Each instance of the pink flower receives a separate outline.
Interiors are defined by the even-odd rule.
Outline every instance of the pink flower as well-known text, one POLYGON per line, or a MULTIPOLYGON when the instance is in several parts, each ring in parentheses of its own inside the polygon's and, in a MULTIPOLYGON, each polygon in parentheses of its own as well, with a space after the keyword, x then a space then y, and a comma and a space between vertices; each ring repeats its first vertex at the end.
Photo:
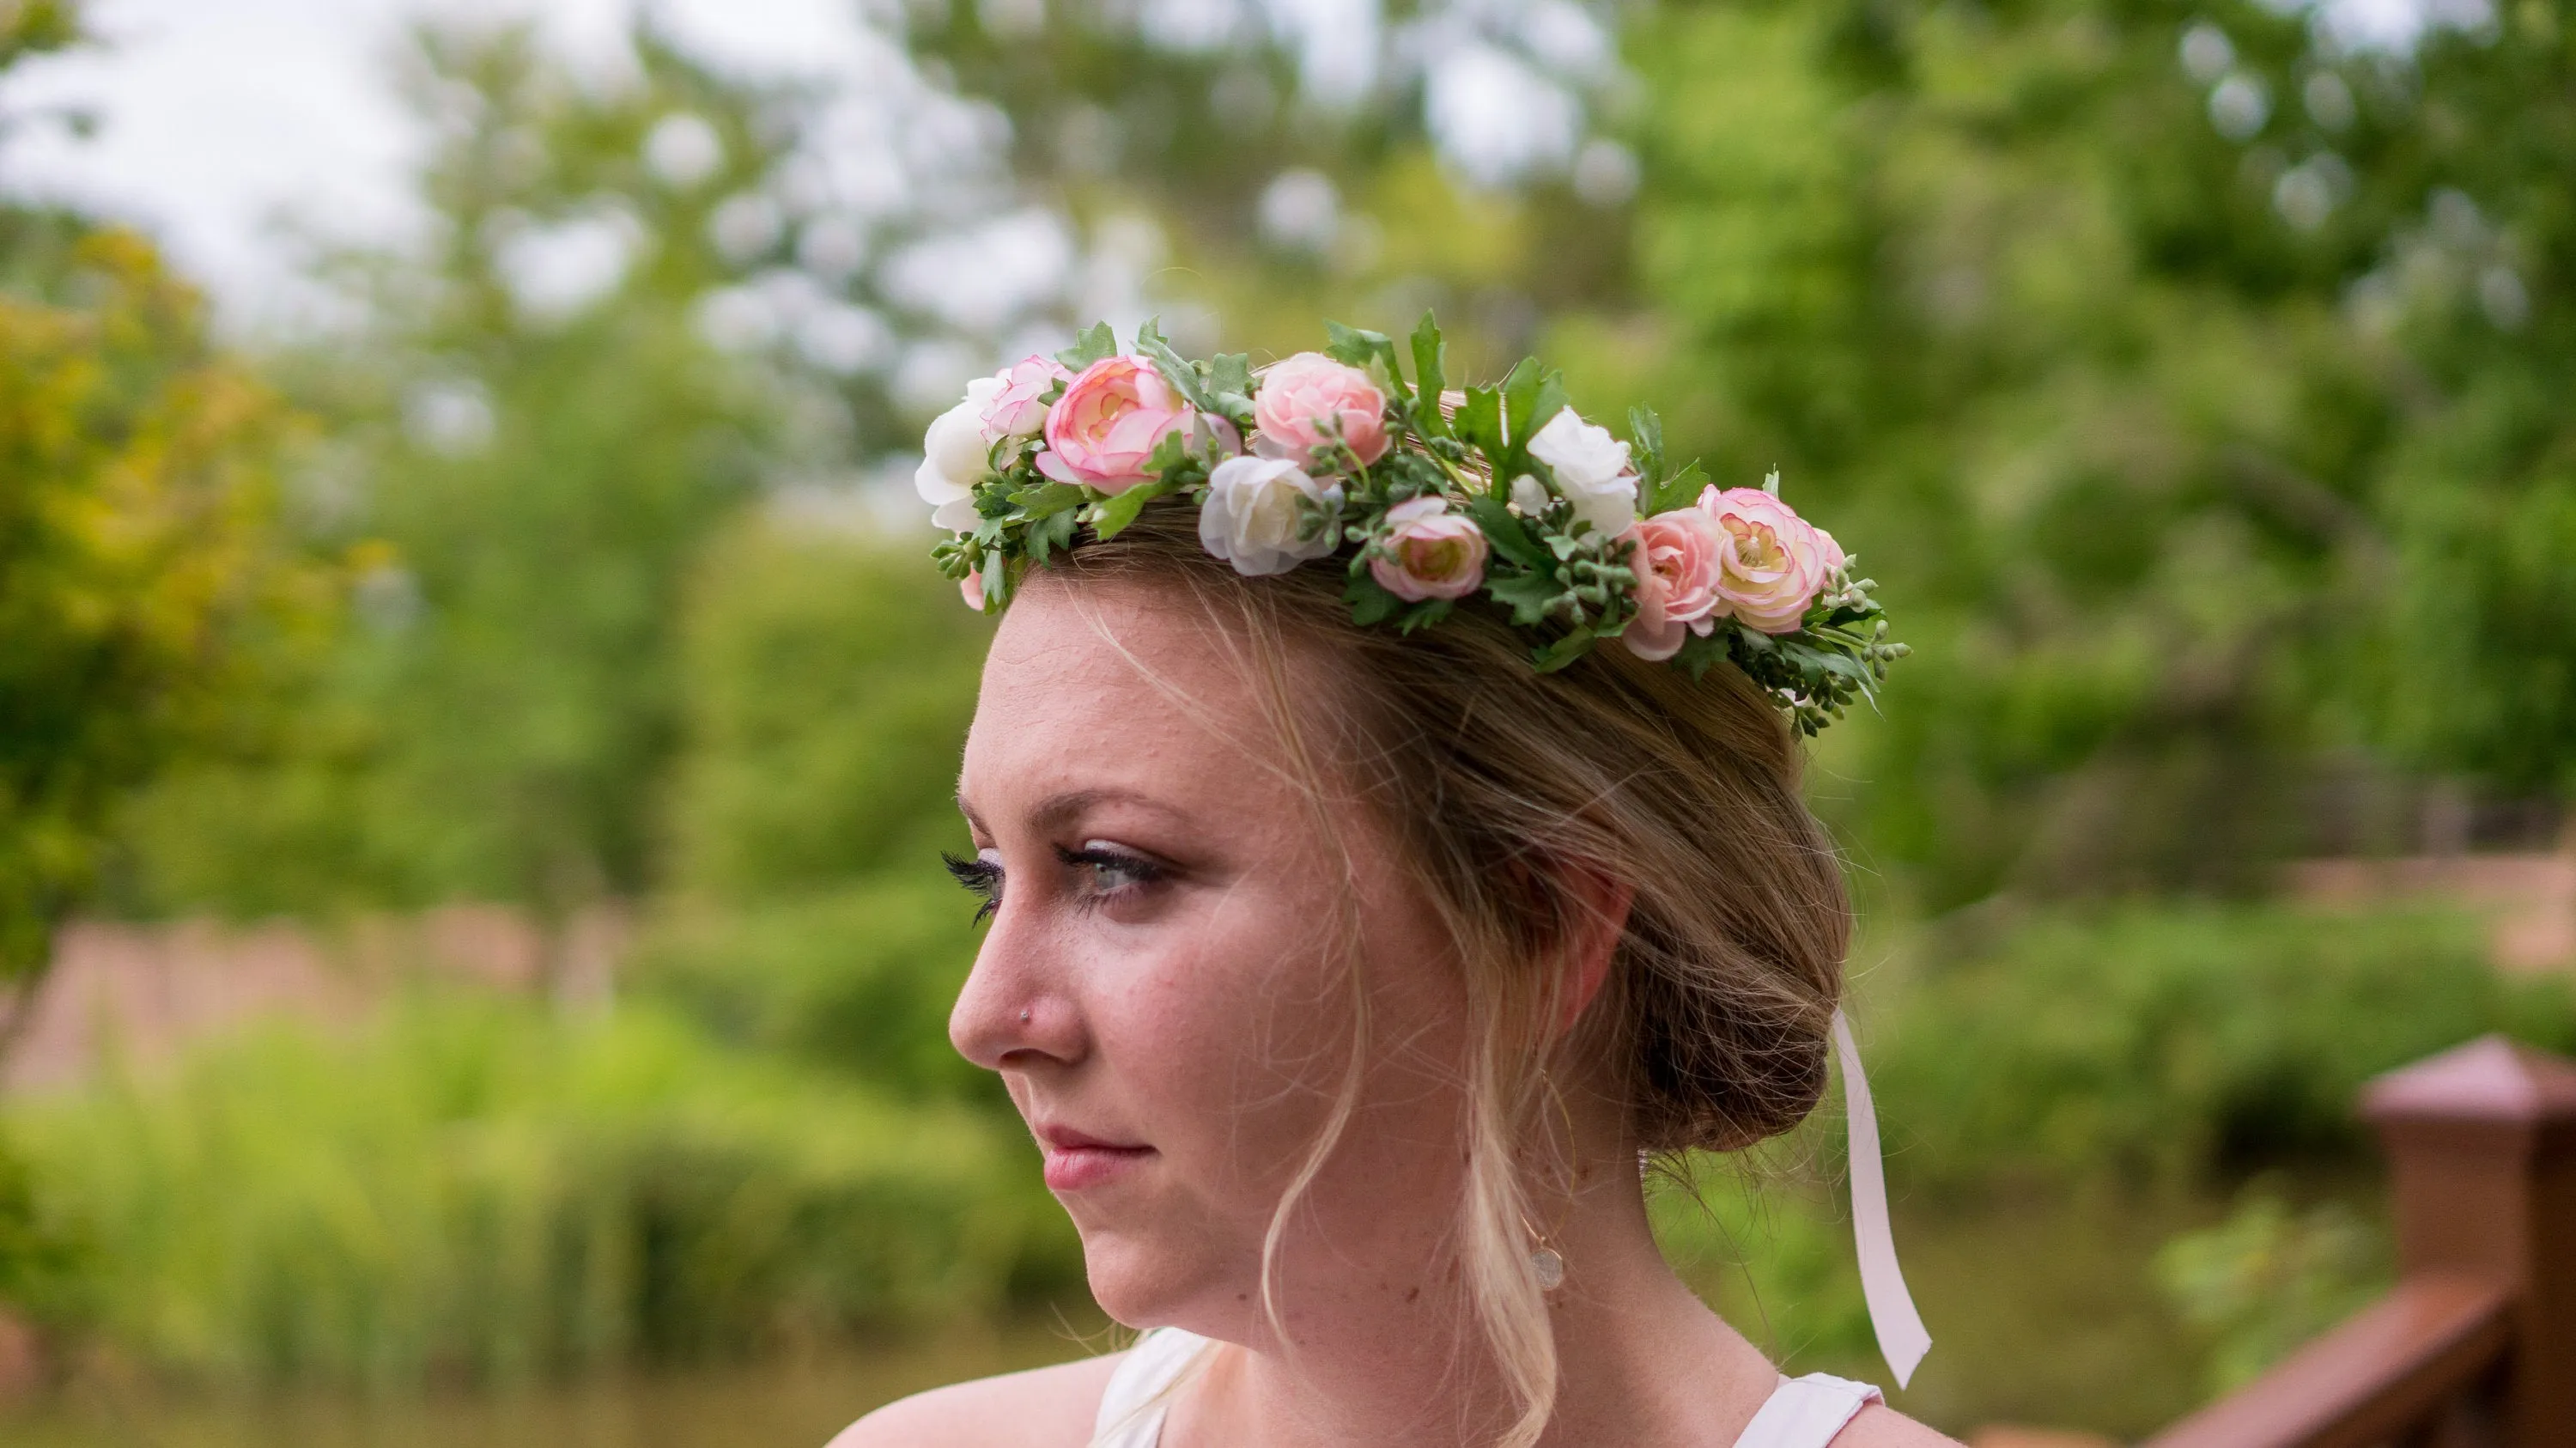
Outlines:
POLYGON ((1783 634, 1797 631, 1808 607, 1843 561, 1840 548, 1768 491, 1749 487, 1720 491, 1712 485, 1695 506, 1713 520, 1726 539, 1715 584, 1719 616, 1731 616, 1764 633, 1783 634))
POLYGON ((1479 527, 1468 517, 1447 512, 1447 504, 1438 497, 1418 497, 1388 510, 1384 553, 1370 560, 1372 574, 1385 589, 1410 602, 1435 598, 1454 599, 1471 594, 1482 582, 1488 543, 1479 527))
POLYGON ((1316 353, 1298 353, 1268 368, 1253 406, 1261 453, 1330 471, 1339 451, 1319 460, 1315 450, 1330 447, 1337 437, 1364 466, 1376 462, 1390 446, 1384 419, 1386 398, 1364 372, 1316 353))
POLYGON ((1092 364, 1072 380, 1047 417, 1043 428, 1048 448, 1036 460, 1039 470, 1054 481, 1088 485, 1105 493, 1116 494, 1150 478, 1144 466, 1164 436, 1188 425, 1194 414, 1146 357, 1114 356, 1092 364))
POLYGON ((960 581, 960 589, 961 595, 968 606, 980 612, 986 608, 986 601, 981 582, 980 570, 972 570, 965 579, 960 581))
POLYGON ((1002 386, 981 415, 982 433, 987 445, 1009 438, 1027 437, 1041 431, 1051 407, 1041 398, 1057 382, 1071 380, 1073 373, 1051 359, 1033 354, 995 374, 1002 386))
POLYGON ((1631 526, 1625 536, 1635 544, 1629 561, 1636 574, 1637 615, 1621 637, 1631 651, 1646 659, 1665 660, 1679 651, 1688 633, 1711 634, 1720 602, 1717 592, 1722 563, 1733 541, 1712 516, 1693 507, 1651 516, 1631 526))

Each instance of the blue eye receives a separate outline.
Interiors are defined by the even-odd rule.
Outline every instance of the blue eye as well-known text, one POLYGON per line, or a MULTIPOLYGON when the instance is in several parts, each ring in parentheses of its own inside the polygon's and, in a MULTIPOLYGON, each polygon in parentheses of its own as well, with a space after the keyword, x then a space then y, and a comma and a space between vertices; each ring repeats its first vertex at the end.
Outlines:
POLYGON ((1165 867, 1143 856, 1088 841, 1081 850, 1057 849, 1058 858, 1067 866, 1087 869, 1091 873, 1090 898, 1094 901, 1120 895, 1156 882, 1166 875, 1165 867))

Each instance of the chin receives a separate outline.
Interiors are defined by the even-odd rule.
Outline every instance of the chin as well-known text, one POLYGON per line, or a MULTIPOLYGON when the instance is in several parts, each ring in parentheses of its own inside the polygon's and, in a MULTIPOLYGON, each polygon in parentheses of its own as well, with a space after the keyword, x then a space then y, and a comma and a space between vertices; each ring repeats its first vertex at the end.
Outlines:
POLYGON ((1081 1230, 1088 1286, 1095 1302, 1116 1322, 1138 1330, 1171 1325, 1212 1337, 1232 1337, 1245 1312, 1258 1313, 1258 1242, 1253 1243, 1244 1271, 1228 1271, 1227 1254, 1201 1234, 1185 1229, 1158 1231, 1078 1225, 1081 1230))

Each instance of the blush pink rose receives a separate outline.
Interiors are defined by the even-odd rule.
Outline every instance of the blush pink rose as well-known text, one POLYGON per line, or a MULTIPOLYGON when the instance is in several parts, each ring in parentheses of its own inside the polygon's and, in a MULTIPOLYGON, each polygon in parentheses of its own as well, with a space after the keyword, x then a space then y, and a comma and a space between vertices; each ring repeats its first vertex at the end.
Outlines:
POLYGON ((1488 544, 1480 528, 1468 517, 1448 512, 1445 501, 1422 496, 1389 509, 1385 552, 1369 561, 1374 578, 1389 591, 1406 600, 1455 599, 1470 594, 1482 583, 1488 544))
POLYGON ((981 418, 983 436, 988 445, 1005 439, 1032 436, 1041 430, 1051 408, 1042 398, 1058 382, 1069 381, 1074 375, 1062 365, 1046 357, 1031 355, 995 374, 1002 387, 988 403, 981 418))
POLYGON ((1720 602, 1717 591, 1722 561, 1732 541, 1712 516, 1692 507, 1656 515, 1633 524, 1625 535, 1634 545, 1629 561, 1636 574, 1637 615, 1621 637, 1631 651, 1649 660, 1673 658, 1690 632, 1705 636, 1712 633, 1720 602))
POLYGON ((1039 470, 1051 479, 1116 494, 1150 478, 1144 467, 1164 436, 1188 426, 1194 414, 1146 357, 1114 356, 1092 364, 1072 380, 1045 419, 1046 450, 1035 460, 1039 470))
POLYGON ((1390 446, 1385 421, 1386 398, 1363 371, 1310 351, 1292 356, 1266 369, 1253 408, 1261 453, 1334 471, 1315 455, 1317 449, 1331 446, 1337 436, 1363 466, 1377 462, 1390 446))
POLYGON ((1841 562, 1841 549, 1772 494, 1754 487, 1720 491, 1712 485, 1695 506, 1713 520, 1724 536, 1715 586, 1719 616, 1731 616, 1764 633, 1783 634, 1797 631, 1810 603, 1826 585, 1841 562))
POLYGON ((980 570, 972 570, 959 584, 961 596, 969 607, 979 612, 985 611, 987 599, 983 591, 980 570))

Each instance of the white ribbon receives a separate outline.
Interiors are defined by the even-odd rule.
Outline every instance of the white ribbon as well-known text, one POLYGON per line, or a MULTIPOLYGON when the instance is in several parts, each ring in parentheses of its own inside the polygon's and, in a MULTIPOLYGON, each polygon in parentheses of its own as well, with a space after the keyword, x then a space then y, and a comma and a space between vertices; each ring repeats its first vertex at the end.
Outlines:
POLYGON ((1844 1014, 1837 1008, 1831 1024, 1846 1095, 1849 1183, 1861 1281, 1875 1337, 1900 1389, 1905 1386, 1932 1342, 1905 1284, 1893 1241, 1875 1112, 1856 1045, 1844 1014))

